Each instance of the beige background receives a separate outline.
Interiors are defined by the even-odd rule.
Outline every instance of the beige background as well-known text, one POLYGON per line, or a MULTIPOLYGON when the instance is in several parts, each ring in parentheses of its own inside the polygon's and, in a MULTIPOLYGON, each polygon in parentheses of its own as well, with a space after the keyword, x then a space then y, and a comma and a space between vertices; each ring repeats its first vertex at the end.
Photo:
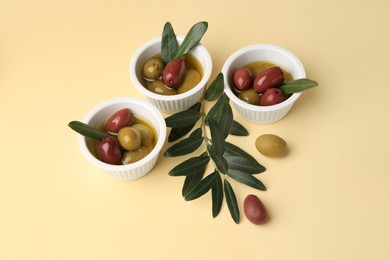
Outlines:
POLYGON ((388 32, 390 4, 389 0, 353 1, 266 0, 214 1, 117 1, 1 0, 0 5, 0 227, 0 259, 329 259, 390 259, 389 239, 390 227, 389 187, 390 182, 389 151, 389 82, 390 37, 388 32), (79 150, 76 133, 66 127, 69 121, 82 119, 91 108, 106 99, 122 96, 144 97, 131 85, 127 66, 133 53, 143 42, 160 35, 165 22, 170 20, 177 34, 185 34, 192 24, 201 20, 209 21, 209 29, 202 41, 212 55, 214 64, 212 79, 217 75, 228 56, 241 47, 255 43, 273 43, 289 49, 301 59, 309 78, 317 80, 321 86, 304 93, 290 112, 282 121, 269 125, 256 125, 245 122, 236 112, 234 117, 250 130, 251 136, 243 138, 230 138, 231 142, 239 143, 268 168, 259 177, 269 189, 264 193, 233 182, 240 203, 248 193, 254 193, 262 199, 271 215, 271 220, 263 226, 252 225, 241 212, 241 222, 237 226, 232 220, 225 203, 218 218, 212 219, 210 193, 196 201, 185 202, 181 196, 182 178, 169 177, 167 172, 182 159, 161 158, 151 174, 134 182, 115 181, 86 161, 79 150), (281 136, 289 143, 290 153, 284 159, 269 159, 259 154, 254 147, 255 138, 262 133, 273 133, 281 136))

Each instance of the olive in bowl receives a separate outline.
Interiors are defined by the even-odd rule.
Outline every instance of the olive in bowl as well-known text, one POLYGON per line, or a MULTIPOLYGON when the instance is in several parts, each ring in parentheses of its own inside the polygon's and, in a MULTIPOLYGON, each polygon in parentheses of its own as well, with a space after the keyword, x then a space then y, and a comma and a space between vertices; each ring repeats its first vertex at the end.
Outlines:
POLYGON ((107 137, 98 142, 93 139, 80 134, 78 140, 81 151, 90 163, 103 170, 115 179, 122 180, 135 180, 149 173, 155 165, 166 138, 166 126, 165 121, 161 113, 152 105, 144 100, 132 97, 121 97, 108 100, 94 107, 85 117, 82 123, 92 128, 101 130, 107 137), (126 110, 131 111, 131 116, 127 116, 126 110), (118 127, 114 122, 118 122, 123 127, 118 127), (150 131, 152 131, 153 138, 149 138, 151 134, 150 131), (115 117, 116 114, 120 113, 120 117, 115 117), (107 129, 115 131, 109 133, 107 129), (131 128, 129 132, 127 128, 131 128))

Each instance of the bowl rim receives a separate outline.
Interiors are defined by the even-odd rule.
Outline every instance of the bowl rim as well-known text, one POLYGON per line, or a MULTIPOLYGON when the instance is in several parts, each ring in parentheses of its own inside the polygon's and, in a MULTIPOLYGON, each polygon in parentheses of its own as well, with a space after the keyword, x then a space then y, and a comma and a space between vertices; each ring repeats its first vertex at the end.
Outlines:
MULTIPOLYGON (((152 46, 161 42, 161 36, 158 36, 151 39, 144 43, 135 51, 130 60, 129 67, 129 72, 130 78, 133 84, 140 92, 146 96, 157 100, 170 101, 174 101, 187 98, 198 92, 201 89, 206 86, 206 85, 209 80, 212 73, 212 68, 213 64, 211 56, 207 49, 202 43, 198 43, 198 44, 190 53, 195 50, 200 52, 205 58, 206 64, 206 68, 203 68, 203 76, 200 82, 194 87, 190 90, 180 94, 172 95, 161 95, 150 91, 145 88, 138 79, 136 71, 136 66, 138 59, 146 50, 152 46)), ((182 35, 176 35, 177 40, 181 43, 185 37, 182 35)))
POLYGON ((270 50, 278 52, 288 57, 293 63, 297 67, 298 75, 297 79, 306 77, 306 73, 303 65, 296 55, 290 51, 280 46, 272 44, 252 44, 239 49, 229 56, 225 62, 222 68, 222 72, 224 75, 224 91, 228 96, 235 104, 248 110, 255 111, 265 112, 278 110, 288 106, 294 103, 298 99, 302 92, 292 94, 289 98, 282 102, 274 105, 268 106, 260 106, 249 104, 239 99, 232 91, 229 85, 228 72, 231 65, 236 59, 242 55, 254 50, 270 50))
POLYGON ((155 107, 151 104, 141 99, 134 97, 117 97, 119 98, 114 98, 104 101, 93 108, 86 115, 83 120, 84 123, 89 124, 92 118, 99 112, 108 107, 117 103, 128 103, 132 105, 136 104, 141 106, 151 111, 156 118, 157 124, 159 129, 155 129, 157 133, 158 137, 157 143, 150 153, 139 161, 130 164, 122 165, 115 165, 106 163, 100 160, 93 155, 88 149, 86 141, 86 137, 79 134, 78 138, 78 142, 81 150, 84 155, 91 163, 100 168, 104 170, 113 171, 127 171, 136 169, 148 163, 152 159, 156 156, 158 156, 165 142, 167 131, 166 127, 165 120, 160 111, 155 107))

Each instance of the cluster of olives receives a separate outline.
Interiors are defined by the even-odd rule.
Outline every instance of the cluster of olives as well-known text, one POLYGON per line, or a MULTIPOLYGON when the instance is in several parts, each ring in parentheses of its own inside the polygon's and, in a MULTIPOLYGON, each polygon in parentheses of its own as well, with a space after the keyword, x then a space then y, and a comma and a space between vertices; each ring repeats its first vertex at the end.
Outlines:
POLYGON ((187 54, 185 56, 172 60, 165 64, 161 58, 155 57, 150 59, 145 62, 142 69, 143 77, 145 80, 145 86, 148 90, 157 94, 166 95, 171 95, 180 94, 185 92, 191 89, 197 85, 201 80, 201 74, 196 69, 192 68, 189 65, 186 59, 187 54))
POLYGON ((252 71, 248 67, 243 67, 236 69, 233 73, 232 79, 234 87, 234 91, 238 96, 242 100, 248 103, 253 105, 268 106, 277 104, 282 102, 288 97, 278 88, 285 80, 285 75, 282 69, 277 66, 273 66, 260 71, 257 75, 253 75, 252 71))
POLYGON ((145 157, 155 146, 154 134, 152 129, 147 125, 137 120, 127 107, 116 112, 108 118, 104 125, 104 130, 112 135, 97 143, 97 147, 98 157, 103 161, 107 163, 116 165, 133 163, 145 157))

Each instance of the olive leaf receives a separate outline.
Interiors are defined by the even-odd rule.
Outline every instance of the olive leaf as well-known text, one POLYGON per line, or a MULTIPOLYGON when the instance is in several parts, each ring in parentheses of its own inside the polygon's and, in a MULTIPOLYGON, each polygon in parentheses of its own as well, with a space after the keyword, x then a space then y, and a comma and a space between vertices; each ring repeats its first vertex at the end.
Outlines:
POLYGON ((210 189, 214 186, 215 180, 219 175, 218 171, 215 170, 212 174, 210 174, 207 176, 202 180, 185 196, 185 200, 188 201, 196 199, 207 193, 210 189))
POLYGON ((257 162, 257 160, 249 154, 237 146, 231 143, 226 141, 225 144, 225 151, 224 155, 237 156, 244 157, 246 158, 257 162))
POLYGON ((225 180, 224 178, 224 190, 227 204, 232 218, 236 224, 238 224, 240 220, 240 215, 237 200, 233 189, 231 185, 226 178, 225 180))
POLYGON ((224 157, 228 163, 228 166, 229 170, 232 169, 238 170, 249 173, 250 174, 255 174, 264 172, 266 170, 265 167, 258 163, 257 161, 247 157, 239 156, 233 156, 224 154, 224 157))
POLYGON ((189 175, 186 176, 185 179, 182 189, 182 196, 185 197, 186 197, 191 190, 201 181, 204 175, 206 168, 206 166, 203 167, 198 169, 198 170, 196 173, 189 175))
POLYGON ((191 51, 200 41, 203 36, 207 30, 208 26, 208 23, 204 21, 196 23, 192 26, 186 35, 177 52, 175 56, 175 59, 180 57, 191 51))
POLYGON ((223 187, 222 180, 219 174, 215 180, 214 186, 212 188, 212 213, 214 219, 219 213, 221 209, 224 195, 223 191, 223 187))
POLYGON ((229 170, 227 173, 228 176, 241 183, 256 189, 263 191, 267 190, 266 189, 265 185, 258 179, 249 173, 239 170, 233 169, 229 169, 229 170))
POLYGON ((227 139, 226 138, 229 134, 230 133, 233 122, 233 113, 229 103, 225 102, 224 101, 224 105, 222 107, 221 115, 218 122, 219 127, 221 130, 222 135, 223 133, 223 139, 227 139))
POLYGON ((200 168, 207 167, 205 166, 209 163, 210 157, 204 154, 201 155, 201 156, 189 158, 176 166, 172 169, 170 170, 169 175, 174 176, 186 176, 194 174, 196 174, 200 168))
POLYGON ((112 136, 107 133, 102 132, 96 129, 89 125, 79 121, 71 121, 68 125, 69 127, 78 133, 86 137, 87 137, 100 141, 106 138, 112 136))
POLYGON ((205 92, 204 97, 205 100, 209 101, 213 101, 219 98, 222 94, 224 90, 224 81, 223 74, 221 71, 214 80, 209 86, 205 92))
POLYGON ((226 174, 228 171, 228 163, 224 157, 214 148, 214 145, 207 145, 207 148, 210 155, 216 166, 221 173, 226 174))
MULTIPOLYGON (((168 137, 168 142, 173 142, 184 136, 192 130, 196 123, 193 124, 188 126, 182 127, 176 127, 172 128, 168 137)), ((194 110, 200 112, 201 107, 201 103, 199 101, 188 109, 189 110, 194 110)))
POLYGON ((203 129, 199 128, 195 130, 194 130, 188 138, 184 139, 167 149, 164 154, 165 157, 173 157, 180 156, 188 154, 197 150, 204 140, 202 134, 202 130, 203 129))
POLYGON ((223 134, 220 129, 219 124, 212 118, 210 118, 208 119, 211 136, 212 143, 215 150, 218 154, 223 155, 225 147, 225 138, 223 135, 223 134))
POLYGON ((301 79, 300 79, 288 81, 284 83, 279 87, 283 93, 290 94, 300 92, 319 85, 318 84, 316 81, 314 81, 309 79, 303 78, 301 79))
POLYGON ((229 99, 228 97, 224 92, 218 99, 217 101, 210 110, 207 115, 208 115, 206 122, 208 123, 208 118, 212 117, 216 122, 219 122, 220 119, 224 108, 227 104, 228 106, 229 99))
POLYGON ((189 126, 194 124, 199 120, 201 115, 199 111, 193 110, 186 110, 179 112, 168 117, 165 120, 167 127, 184 127, 189 126))
POLYGON ((234 120, 233 121, 229 134, 237 136, 248 136, 249 134, 249 133, 245 127, 238 122, 234 120))
POLYGON ((162 59, 164 64, 167 64, 170 60, 174 59, 179 47, 175 33, 170 22, 167 22, 164 26, 162 35, 161 46, 161 53, 162 59))

